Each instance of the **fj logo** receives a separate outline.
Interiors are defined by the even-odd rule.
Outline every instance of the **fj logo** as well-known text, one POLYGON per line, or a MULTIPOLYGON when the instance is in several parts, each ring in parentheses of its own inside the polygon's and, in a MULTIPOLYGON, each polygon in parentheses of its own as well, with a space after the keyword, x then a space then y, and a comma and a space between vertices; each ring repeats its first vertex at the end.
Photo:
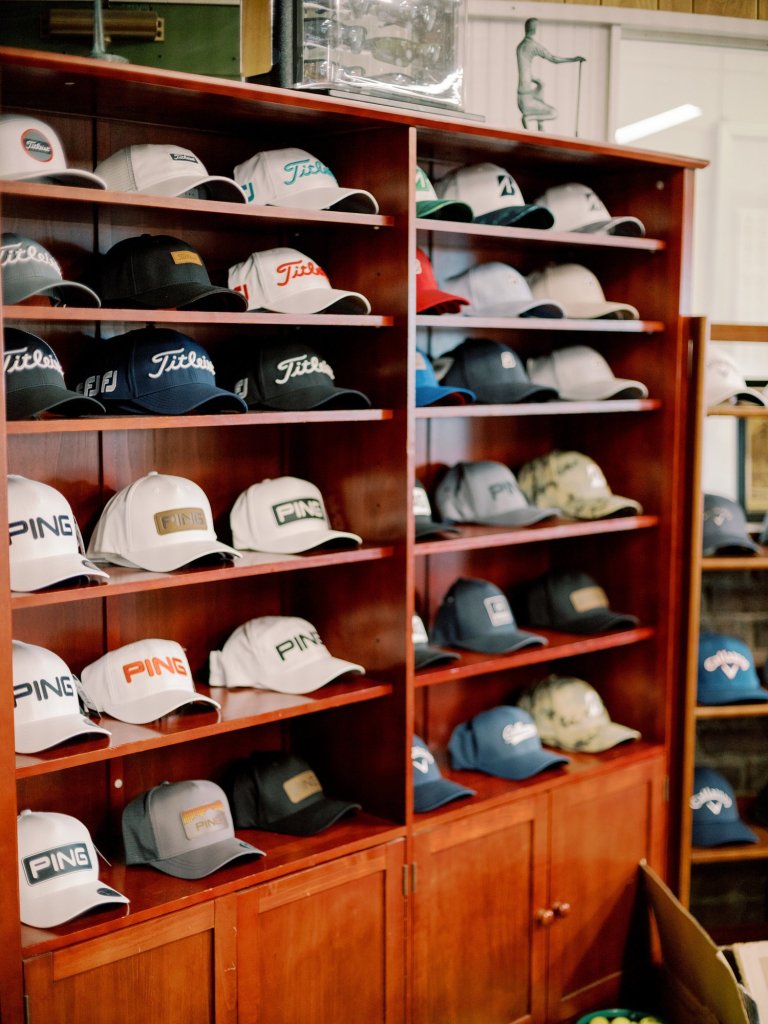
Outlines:
POLYGON ((89 397, 93 397, 102 394, 108 394, 117 390, 119 376, 117 370, 108 370, 104 374, 88 376, 85 381, 76 385, 76 390, 89 397))
POLYGON ((88 848, 85 843, 80 842, 65 845, 45 851, 23 859, 24 873, 29 884, 34 885, 62 875, 78 871, 94 869, 88 848))

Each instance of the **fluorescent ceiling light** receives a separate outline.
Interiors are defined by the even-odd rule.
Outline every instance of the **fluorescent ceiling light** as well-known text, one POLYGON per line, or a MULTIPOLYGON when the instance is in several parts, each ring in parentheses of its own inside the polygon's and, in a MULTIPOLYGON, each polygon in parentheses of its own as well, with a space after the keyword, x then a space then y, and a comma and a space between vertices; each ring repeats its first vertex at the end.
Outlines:
POLYGON ((679 106, 616 129, 614 135, 615 141, 619 143, 626 143, 634 141, 702 116, 702 109, 692 104, 684 104, 679 106))

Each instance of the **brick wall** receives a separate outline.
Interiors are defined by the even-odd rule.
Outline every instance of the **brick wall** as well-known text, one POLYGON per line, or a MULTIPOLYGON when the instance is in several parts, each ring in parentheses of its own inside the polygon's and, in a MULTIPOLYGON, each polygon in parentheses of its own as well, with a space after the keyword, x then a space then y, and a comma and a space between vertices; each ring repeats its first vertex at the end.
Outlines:
POLYGON ((561 2, 620 8, 629 8, 670 12, 747 18, 751 19, 768 20, 768 0, 548 0, 548 2, 561 2))

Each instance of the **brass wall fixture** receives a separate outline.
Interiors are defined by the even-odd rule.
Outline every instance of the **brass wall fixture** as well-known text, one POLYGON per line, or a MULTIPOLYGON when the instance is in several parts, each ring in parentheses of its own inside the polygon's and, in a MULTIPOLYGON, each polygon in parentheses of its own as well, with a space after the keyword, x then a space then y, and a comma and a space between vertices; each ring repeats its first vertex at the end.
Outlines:
MULTIPOLYGON (((155 42, 164 42, 164 19, 151 10, 104 10, 103 15, 104 38, 106 42, 117 39, 145 40, 155 42)), ((53 37, 92 37, 94 33, 94 13, 92 9, 69 9, 53 8, 48 12, 47 35, 53 37)))

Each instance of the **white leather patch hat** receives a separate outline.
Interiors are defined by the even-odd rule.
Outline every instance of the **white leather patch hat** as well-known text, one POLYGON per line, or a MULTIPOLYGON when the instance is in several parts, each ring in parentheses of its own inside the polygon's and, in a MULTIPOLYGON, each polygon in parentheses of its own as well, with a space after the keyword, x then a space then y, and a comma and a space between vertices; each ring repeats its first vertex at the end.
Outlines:
POLYGON ((620 216, 612 217, 604 203, 590 187, 579 183, 572 182, 550 187, 535 201, 548 207, 554 217, 554 229, 558 231, 570 231, 640 237, 645 236, 645 225, 635 216, 620 216))
POLYGON ((598 692, 587 682, 578 678, 553 674, 539 682, 531 692, 523 694, 518 702, 520 706, 530 713, 536 724, 542 743, 571 751, 599 753, 625 742, 640 738, 641 734, 636 730, 613 722, 598 692))
POLYGON ((565 264, 554 264, 528 275, 527 279, 532 295, 542 301, 547 300, 558 302, 566 317, 576 319, 615 319, 622 320, 639 319, 639 311, 630 304, 607 300, 602 287, 596 275, 583 265, 569 263, 565 264))
POLYGON ((0 179, 105 189, 106 184, 99 175, 88 171, 68 167, 64 149, 59 135, 51 126, 36 118, 17 114, 2 114, 0 118, 0 179))
POLYGON ((554 387, 559 393, 561 399, 568 401, 585 401, 615 399, 640 399, 648 397, 648 387, 640 381, 616 377, 606 359, 597 350, 585 345, 574 345, 556 350, 549 355, 527 359, 527 370, 531 380, 537 384, 554 387))
POLYGON ((234 178, 242 189, 248 203, 315 210, 331 209, 348 212, 376 214, 379 208, 375 197, 366 190, 340 187, 332 171, 321 161, 303 149, 290 147, 260 152, 234 167, 234 178))
POLYGON ((244 203, 246 198, 241 188, 233 179, 221 176, 209 175, 203 163, 187 148, 172 144, 137 144, 122 148, 97 165, 96 172, 111 190, 174 197, 181 196, 244 203))

